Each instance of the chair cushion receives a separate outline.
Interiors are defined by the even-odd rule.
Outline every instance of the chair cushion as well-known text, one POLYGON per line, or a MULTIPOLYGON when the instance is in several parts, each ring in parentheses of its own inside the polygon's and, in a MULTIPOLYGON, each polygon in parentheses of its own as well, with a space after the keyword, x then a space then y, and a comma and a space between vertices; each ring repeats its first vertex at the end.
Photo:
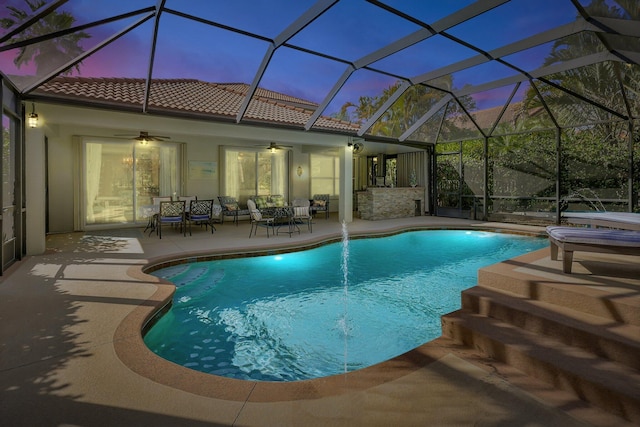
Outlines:
POLYGON ((226 209, 229 211, 234 211, 238 210, 238 204, 236 203, 228 203, 230 204, 225 204, 226 209))
POLYGON ((317 199, 313 201, 314 206, 320 207, 324 207, 326 205, 326 201, 325 200, 317 199))
POLYGON ((272 196, 271 197, 271 201, 274 205, 276 207, 283 207, 284 205, 284 197, 281 195, 274 195, 272 196))
POLYGON ((168 217, 162 217, 161 215, 160 220, 161 222, 166 223, 164 222, 173 223, 178 223, 182 222, 182 218, 180 217, 176 217, 172 216, 168 217))
POLYGON ((206 220, 210 219, 210 216, 207 214, 193 214, 189 216, 190 219, 194 221, 202 220, 206 220))
POLYGON ((259 209, 266 207, 267 207, 267 198, 264 196, 256 196, 254 200, 257 207, 259 209))
POLYGON ((308 217, 309 215, 309 207, 305 206, 295 206, 297 207, 293 207, 295 217, 308 217))
POLYGON ((251 211, 251 214, 254 220, 258 221, 262 219, 262 215, 260 211, 256 209, 251 211))

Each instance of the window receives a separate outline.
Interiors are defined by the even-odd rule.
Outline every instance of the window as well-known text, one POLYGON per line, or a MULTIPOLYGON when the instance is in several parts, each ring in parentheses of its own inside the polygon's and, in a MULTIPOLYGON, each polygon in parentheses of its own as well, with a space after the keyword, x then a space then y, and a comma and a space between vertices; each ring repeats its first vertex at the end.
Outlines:
POLYGON ((248 198, 255 195, 284 195, 286 200, 288 193, 288 150, 278 150, 274 153, 263 150, 249 150, 245 148, 227 147, 222 147, 224 173, 222 174, 221 195, 236 197, 240 203, 245 203, 248 198))
POLYGON ((339 167, 339 157, 320 154, 310 154, 310 163, 311 171, 310 175, 311 187, 311 194, 320 194, 339 195, 339 182, 340 178, 339 167))

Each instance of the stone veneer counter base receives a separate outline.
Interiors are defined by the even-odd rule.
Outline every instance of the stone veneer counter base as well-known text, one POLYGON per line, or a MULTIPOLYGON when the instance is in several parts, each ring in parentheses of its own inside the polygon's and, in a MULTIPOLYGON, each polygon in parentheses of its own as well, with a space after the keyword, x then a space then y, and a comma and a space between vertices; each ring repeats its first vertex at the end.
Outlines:
POLYGON ((371 187, 364 191, 357 192, 358 211, 362 220, 378 220, 422 216, 425 205, 425 191, 424 187, 401 187, 397 188, 371 187))

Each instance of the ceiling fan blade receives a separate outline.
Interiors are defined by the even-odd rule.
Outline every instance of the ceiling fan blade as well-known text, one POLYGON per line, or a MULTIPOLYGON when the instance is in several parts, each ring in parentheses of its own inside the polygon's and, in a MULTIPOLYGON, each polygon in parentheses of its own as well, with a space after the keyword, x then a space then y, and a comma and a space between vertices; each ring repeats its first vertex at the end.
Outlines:
POLYGON ((168 136, 155 135, 151 135, 145 131, 140 131, 139 134, 116 134, 113 136, 121 137, 130 138, 137 141, 163 141, 166 139, 172 139, 168 136))
POLYGON ((268 146, 260 145, 255 145, 256 147, 260 147, 264 148, 268 150, 273 150, 271 151, 286 149, 293 148, 293 146, 283 145, 278 144, 274 142, 270 142, 268 146))
POLYGON ((272 142, 269 147, 270 148, 282 149, 289 148, 294 148, 291 146, 278 144, 274 142, 272 142))

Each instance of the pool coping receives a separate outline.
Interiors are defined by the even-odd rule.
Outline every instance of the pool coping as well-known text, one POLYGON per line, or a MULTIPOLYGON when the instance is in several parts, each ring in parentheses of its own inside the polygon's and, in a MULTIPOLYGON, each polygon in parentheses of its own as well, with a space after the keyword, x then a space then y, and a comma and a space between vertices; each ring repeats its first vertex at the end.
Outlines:
MULTIPOLYGON (((134 265, 127 270, 127 274, 137 281, 154 284, 157 290, 145 301, 136 307, 120 322, 114 334, 114 351, 123 364, 136 373, 157 383, 206 397, 232 401, 271 402, 303 400, 337 395, 370 388, 406 376, 438 360, 443 354, 443 349, 438 343, 441 338, 437 338, 394 358, 351 372, 319 378, 289 382, 254 381, 228 378, 189 369, 162 358, 151 351, 144 342, 143 333, 151 321, 170 306, 176 288, 172 283, 147 273, 156 269, 187 262, 254 256, 310 249, 342 240, 342 234, 326 235, 303 243, 279 244, 273 247, 242 251, 214 250, 188 252, 149 259, 146 265, 134 265)), ((470 230, 545 237, 544 230, 519 230, 487 226, 459 226, 421 226, 399 227, 378 232, 357 232, 348 234, 350 239, 384 237, 412 231, 433 230, 470 230)), ((540 256, 546 256, 546 248, 532 253, 540 252, 540 256)))

